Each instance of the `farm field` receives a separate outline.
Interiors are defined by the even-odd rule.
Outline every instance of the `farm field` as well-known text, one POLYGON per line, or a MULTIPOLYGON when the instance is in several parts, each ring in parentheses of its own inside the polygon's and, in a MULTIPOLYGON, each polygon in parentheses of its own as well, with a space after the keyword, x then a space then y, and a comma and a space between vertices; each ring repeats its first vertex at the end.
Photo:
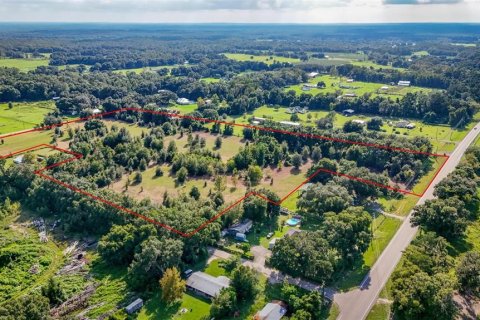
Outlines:
POLYGON ((321 59, 317 58, 311 58, 305 63, 312 64, 316 64, 322 66, 337 66, 341 65, 350 64, 357 66, 378 69, 391 69, 402 70, 402 68, 396 68, 389 65, 381 65, 369 60, 367 55, 361 52, 354 53, 342 52, 325 52, 325 58, 321 59))
POLYGON ((300 84, 287 87, 283 90, 288 91, 293 90, 298 95, 304 93, 315 95, 321 93, 325 94, 340 91, 344 94, 349 93, 353 93, 358 97, 370 92, 373 98, 378 95, 392 98, 402 97, 406 94, 420 91, 429 92, 433 90, 429 89, 412 86, 408 87, 403 87, 387 85, 388 89, 380 89, 385 86, 385 84, 357 81, 351 82, 347 82, 347 78, 343 77, 335 77, 328 75, 320 75, 308 80, 309 84, 317 85, 318 82, 323 81, 325 84, 325 88, 310 88, 306 91, 302 90, 304 84, 300 84))
POLYGON ((0 67, 15 68, 19 69, 22 72, 26 72, 35 70, 37 67, 42 66, 48 66, 49 64, 49 58, 47 57, 45 58, 38 58, 30 59, 14 58, 0 59, 0 67))
POLYGON ((0 135, 7 133, 30 129, 43 122, 44 116, 55 108, 53 101, 43 101, 41 102, 19 103, 13 103, 13 108, 9 110, 8 104, 4 103, 0 104, 0 135))
POLYGON ((202 78, 199 80, 207 82, 208 83, 216 83, 220 81, 221 79, 210 77, 206 78, 202 78))
POLYGON ((225 53, 224 55, 228 58, 233 60, 242 61, 250 61, 263 62, 267 64, 272 64, 275 62, 298 63, 300 62, 300 59, 295 58, 291 58, 279 56, 257 55, 244 54, 234 53, 225 53))
POLYGON ((154 72, 161 69, 166 69, 170 70, 176 67, 178 67, 181 65, 163 65, 161 66, 145 67, 126 69, 120 69, 114 70, 111 72, 126 75, 132 72, 138 74, 145 72, 154 72))

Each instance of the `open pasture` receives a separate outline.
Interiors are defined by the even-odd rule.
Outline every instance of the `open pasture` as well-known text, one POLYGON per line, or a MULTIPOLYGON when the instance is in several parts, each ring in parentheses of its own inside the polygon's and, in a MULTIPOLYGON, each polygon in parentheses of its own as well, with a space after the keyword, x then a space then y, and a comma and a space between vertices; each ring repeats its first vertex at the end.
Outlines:
POLYGON ((265 55, 255 55, 235 53, 225 53, 224 55, 228 58, 233 60, 240 61, 250 61, 263 62, 267 64, 272 64, 276 62, 280 62, 280 63, 284 62, 289 63, 299 63, 301 59, 285 57, 272 55, 273 56, 265 55))
POLYGON ((41 123, 43 120, 45 115, 54 109, 54 105, 53 101, 41 101, 43 102, 20 103, 13 103, 13 108, 10 109, 6 103, 0 104, 0 135, 7 133, 30 129, 41 123))
POLYGON ((321 81, 325 83, 325 88, 304 88, 304 84, 300 84, 286 87, 285 91, 293 90, 297 95, 304 93, 314 95, 321 94, 334 93, 338 91, 344 94, 354 94, 358 97, 368 93, 373 97, 378 95, 381 96, 395 98, 400 98, 410 92, 411 93, 420 91, 429 92, 432 90, 430 89, 412 86, 408 87, 401 87, 382 84, 378 83, 358 81, 348 82, 346 77, 335 77, 328 75, 321 75, 316 77, 309 79, 308 84, 312 85, 316 85, 321 81), (382 87, 388 87, 388 89, 382 89, 382 87))
POLYGON ((24 58, 25 59, 19 58, 12 58, 0 59, 0 67, 15 68, 19 69, 22 72, 26 72, 35 70, 37 67, 42 66, 48 66, 49 64, 49 59, 50 58, 47 57, 43 58, 34 58, 30 59, 24 58))

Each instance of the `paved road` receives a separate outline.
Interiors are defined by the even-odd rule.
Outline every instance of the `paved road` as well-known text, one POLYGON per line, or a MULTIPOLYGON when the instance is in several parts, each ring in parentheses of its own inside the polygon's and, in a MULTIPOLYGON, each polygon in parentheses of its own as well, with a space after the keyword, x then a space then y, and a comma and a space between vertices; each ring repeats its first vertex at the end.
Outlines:
MULTIPOLYGON (((310 291, 315 290, 322 292, 321 286, 315 283, 299 278, 294 278, 286 275, 274 269, 271 269, 265 266, 265 261, 271 252, 265 248, 258 246, 252 247, 252 252, 254 255, 254 261, 242 259, 242 265, 250 267, 267 276, 269 282, 273 284, 282 283, 286 279, 289 283, 310 291)), ((215 259, 228 259, 232 254, 212 247, 208 249, 210 256, 208 260, 208 263, 215 259)), ((325 296, 332 301, 335 291, 329 288, 325 288, 324 291, 325 296)))
MULTIPOLYGON (((411 211, 395 235, 376 262, 369 273, 363 281, 358 289, 345 293, 338 293, 334 295, 334 301, 340 306, 340 314, 337 320, 364 320, 377 299, 380 292, 385 285, 400 259, 403 252, 411 242, 417 232, 417 228, 412 227, 410 223, 411 211)), ((433 194, 434 186, 454 170, 457 165, 470 144, 475 140, 480 131, 480 123, 478 123, 457 146, 445 165, 421 198, 419 199, 418 204, 422 204, 427 200, 434 198, 433 194)))

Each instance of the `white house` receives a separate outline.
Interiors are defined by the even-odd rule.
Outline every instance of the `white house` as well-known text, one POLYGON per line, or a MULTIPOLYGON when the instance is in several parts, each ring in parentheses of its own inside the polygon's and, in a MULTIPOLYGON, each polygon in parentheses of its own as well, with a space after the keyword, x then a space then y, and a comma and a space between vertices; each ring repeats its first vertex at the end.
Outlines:
POLYGON ((100 109, 96 108, 92 110, 92 113, 95 115, 100 114, 102 111, 100 109))
POLYGON ((310 72, 312 73, 308 73, 307 76, 311 78, 317 77, 316 76, 320 73, 316 72, 310 72))
POLYGON ((16 164, 21 164, 23 163, 24 155, 20 155, 14 159, 13 162, 16 164))

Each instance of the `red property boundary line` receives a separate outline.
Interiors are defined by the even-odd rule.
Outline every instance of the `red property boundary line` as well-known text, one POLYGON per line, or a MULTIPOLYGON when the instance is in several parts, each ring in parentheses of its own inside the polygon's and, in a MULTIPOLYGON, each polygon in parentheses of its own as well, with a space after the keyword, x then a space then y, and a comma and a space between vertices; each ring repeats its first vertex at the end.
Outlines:
POLYGON ((41 144, 2 156, 0 154, 0 159, 5 159, 23 153, 39 149, 48 148, 68 154, 72 155, 72 157, 38 170, 34 171, 34 174, 58 184, 73 191, 89 197, 94 200, 101 202, 143 220, 164 228, 181 236, 186 237, 191 237, 198 232, 249 197, 254 196, 260 197, 266 201, 275 205, 279 205, 295 192, 317 175, 322 172, 347 178, 356 181, 401 193, 421 197, 426 191, 442 169, 449 157, 447 154, 439 154, 370 143, 359 142, 305 133, 299 132, 293 132, 279 129, 227 122, 223 121, 177 114, 161 111, 148 110, 136 108, 123 108, 112 111, 67 121, 61 123, 23 131, 0 136, 0 140, 29 133, 47 130, 67 124, 74 123, 127 111, 141 112, 181 119, 187 119, 209 123, 213 123, 229 125, 276 133, 287 134, 302 137, 357 145, 399 152, 424 155, 445 158, 444 162, 437 171, 425 190, 420 194, 356 177, 322 168, 319 169, 277 202, 274 201, 254 191, 250 192, 218 213, 213 217, 189 233, 185 233, 165 224, 141 214, 83 190, 75 187, 43 173, 45 171, 82 158, 81 154, 46 144, 41 144))

